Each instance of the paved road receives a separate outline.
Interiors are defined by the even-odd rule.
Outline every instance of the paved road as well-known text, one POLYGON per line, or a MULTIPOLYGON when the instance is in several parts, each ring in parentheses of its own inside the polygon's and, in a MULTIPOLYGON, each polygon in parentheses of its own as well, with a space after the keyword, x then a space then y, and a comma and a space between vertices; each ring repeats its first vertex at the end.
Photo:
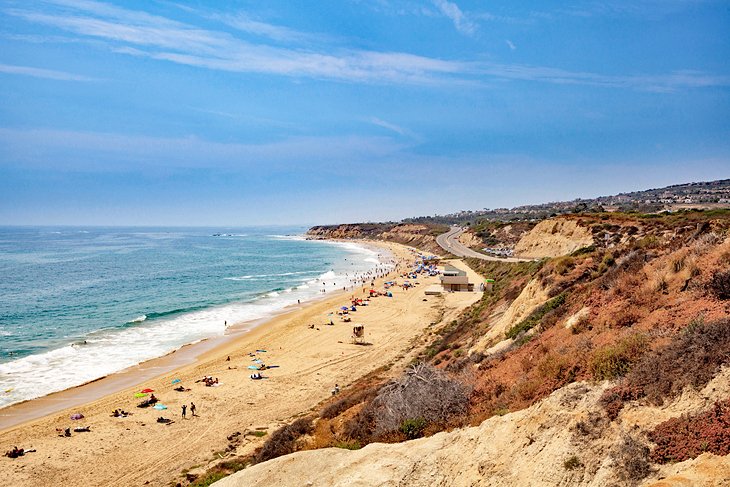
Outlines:
POLYGON ((491 256, 477 252, 467 247, 460 242, 458 238, 464 231, 462 227, 455 226, 445 233, 437 236, 436 241, 438 245, 448 252, 460 257, 471 257, 489 261, 520 262, 529 261, 533 259, 526 259, 511 257, 500 258, 491 256))

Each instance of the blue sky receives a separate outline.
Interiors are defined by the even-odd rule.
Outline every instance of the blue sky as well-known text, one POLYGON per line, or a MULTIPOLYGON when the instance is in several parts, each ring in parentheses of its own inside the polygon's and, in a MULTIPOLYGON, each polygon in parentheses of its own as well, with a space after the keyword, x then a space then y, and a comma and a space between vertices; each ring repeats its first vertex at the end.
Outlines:
POLYGON ((316 223, 377 220, 604 195, 677 183, 730 177, 730 9, 725 1, 667 0, 604 2, 346 0, 190 2, 161 0, 105 2, 88 0, 0 1, 0 224, 222 225, 316 223))

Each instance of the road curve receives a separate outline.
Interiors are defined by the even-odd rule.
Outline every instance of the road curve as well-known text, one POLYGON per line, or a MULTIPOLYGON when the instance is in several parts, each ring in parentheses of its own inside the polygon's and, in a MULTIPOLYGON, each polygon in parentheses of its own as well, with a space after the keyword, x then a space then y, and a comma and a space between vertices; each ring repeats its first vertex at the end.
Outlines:
POLYGON ((456 256, 474 258, 490 261, 515 262, 523 262, 533 260, 513 257, 505 257, 503 258, 491 256, 477 252, 467 247, 460 242, 458 238, 464 231, 463 227, 453 226, 450 230, 436 237, 437 244, 446 251, 456 256))

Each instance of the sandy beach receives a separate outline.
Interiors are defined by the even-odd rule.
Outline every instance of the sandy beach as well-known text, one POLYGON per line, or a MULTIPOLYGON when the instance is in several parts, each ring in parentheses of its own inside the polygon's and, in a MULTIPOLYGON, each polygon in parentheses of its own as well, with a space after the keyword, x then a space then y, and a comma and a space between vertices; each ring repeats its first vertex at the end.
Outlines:
MULTIPOLYGON (((424 288, 439 281, 437 277, 422 277, 414 289, 393 288, 393 298, 378 297, 351 314, 351 324, 329 315, 354 297, 366 297, 362 288, 328 294, 326 298, 299 306, 243 333, 235 333, 223 341, 192 347, 87 385, 15 406, 14 414, 31 418, 58 408, 58 403, 73 406, 0 431, 0 447, 4 451, 16 446, 37 451, 16 459, 0 458, 0 470, 11 485, 169 485, 183 478, 184 471, 193 471, 225 456, 229 436, 239 431, 243 439, 233 453, 246 454, 266 440, 250 433, 257 431, 273 432, 278 426, 314 408, 329 396, 336 383, 342 388, 379 367, 391 365, 394 372, 410 361, 409 351, 423 339, 429 326, 454 318, 464 308, 479 299, 480 293, 447 293, 441 296, 424 296, 424 288), (143 388, 150 388, 167 410, 135 407, 142 399, 133 396, 143 388), (352 324, 365 324, 365 346, 352 343, 352 324), (276 367, 263 371, 264 380, 250 379, 255 359, 276 367), (181 418, 182 404, 196 404, 196 417, 181 418), (89 426, 91 431, 58 436, 66 428, 89 426), (208 387, 197 381, 207 375, 218 379, 218 387, 208 387), (109 417, 116 408, 134 413, 125 418, 109 417), (170 425, 156 422, 159 416, 173 420, 170 425), (69 420, 72 413, 84 414, 83 420, 69 420), (183 392, 172 390, 179 385, 190 389, 183 392)), ((412 262, 412 249, 390 243, 386 246, 399 262, 412 262)), ((383 290, 383 281, 397 277, 393 274, 376 282, 375 288, 383 290)), ((475 274, 469 271, 472 282, 478 282, 475 274)), ((457 266, 468 269, 464 264, 456 261, 457 266)))

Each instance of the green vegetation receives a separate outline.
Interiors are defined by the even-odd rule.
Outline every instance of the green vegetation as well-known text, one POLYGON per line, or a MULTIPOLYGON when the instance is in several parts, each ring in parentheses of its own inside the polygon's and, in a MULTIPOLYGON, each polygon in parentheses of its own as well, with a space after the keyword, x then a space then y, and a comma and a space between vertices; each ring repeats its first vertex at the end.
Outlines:
POLYGON ((632 364, 638 360, 647 348, 648 344, 648 340, 644 335, 638 334, 634 334, 621 340, 616 343, 597 350, 591 357, 589 361, 589 369, 595 380, 612 380, 627 374, 632 364))
POLYGON ((358 441, 354 440, 351 440, 353 441, 338 441, 333 444, 334 448, 338 448, 350 450, 357 450, 363 447, 361 445, 358 441))
POLYGON ((400 431, 405 435, 407 439, 415 439, 421 437, 427 425, 427 421, 421 417, 416 418, 408 419, 402 423, 400 427, 400 431))
POLYGON ((558 308, 564 304, 567 296, 566 291, 549 300, 534 311, 526 318, 508 330, 505 334, 507 338, 515 339, 516 337, 538 325, 545 315, 549 312, 558 308))

